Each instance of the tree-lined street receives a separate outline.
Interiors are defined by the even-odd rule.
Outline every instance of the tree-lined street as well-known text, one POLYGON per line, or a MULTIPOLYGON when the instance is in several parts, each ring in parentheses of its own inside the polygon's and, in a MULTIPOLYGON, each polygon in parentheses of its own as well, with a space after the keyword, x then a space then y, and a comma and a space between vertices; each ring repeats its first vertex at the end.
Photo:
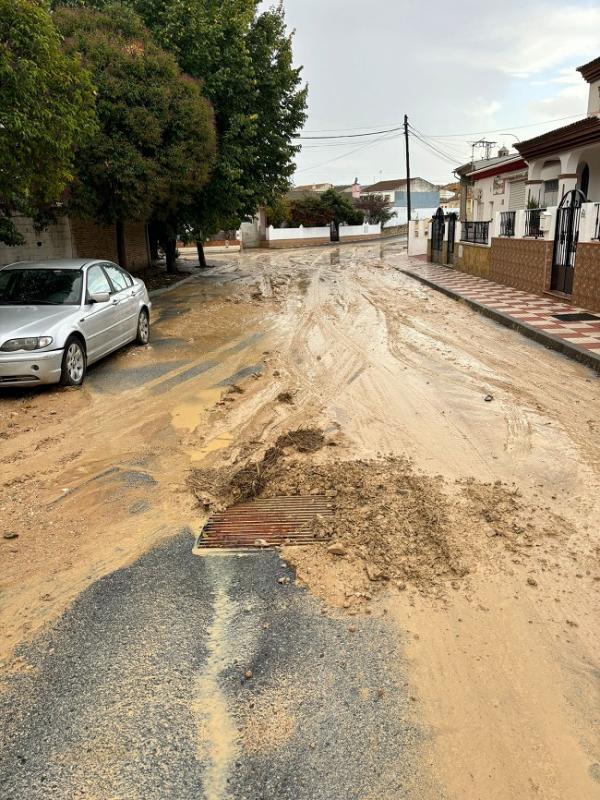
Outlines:
POLYGON ((424 287, 400 271, 408 257, 394 244, 224 256, 218 265, 154 300, 152 343, 144 350, 129 348, 90 369, 84 389, 1 394, 2 517, 17 537, 2 539, 2 796, 8 797, 206 798, 533 797, 580 800, 597 796, 599 755, 594 735, 592 695, 597 661, 597 529, 600 440, 597 375, 424 287), (355 522, 339 529, 346 555, 329 554, 326 543, 274 553, 202 555, 193 544, 209 512, 199 501, 244 466, 257 463, 283 433, 317 427, 331 445, 306 454, 287 449, 268 478, 265 494, 338 490, 339 512, 355 522), (398 504, 422 517, 410 517, 411 530, 387 512, 398 504), (408 562, 393 539, 410 544, 408 562), (557 368, 571 391, 567 404, 557 368))

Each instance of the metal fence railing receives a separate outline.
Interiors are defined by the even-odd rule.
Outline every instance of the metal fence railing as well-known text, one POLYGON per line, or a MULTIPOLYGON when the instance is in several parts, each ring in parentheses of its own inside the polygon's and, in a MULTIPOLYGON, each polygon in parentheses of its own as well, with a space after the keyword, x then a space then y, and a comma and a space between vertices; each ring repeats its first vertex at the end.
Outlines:
POLYGON ((541 221, 542 215, 546 212, 546 208, 525 209, 525 237, 540 238, 544 237, 544 232, 541 227, 541 221))
POLYGON ((516 211, 507 211, 501 212, 500 221, 500 236, 509 237, 514 237, 515 233, 515 229, 516 211))
POLYGON ((462 221, 461 236, 461 241, 468 243, 481 244, 487 245, 489 242, 489 231, 490 221, 462 221))

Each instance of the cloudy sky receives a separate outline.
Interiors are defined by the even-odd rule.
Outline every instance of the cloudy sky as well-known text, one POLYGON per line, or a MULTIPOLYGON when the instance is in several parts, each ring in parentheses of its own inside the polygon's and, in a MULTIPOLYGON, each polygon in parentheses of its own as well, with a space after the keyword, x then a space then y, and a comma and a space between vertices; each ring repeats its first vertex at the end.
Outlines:
MULTIPOLYGON (((587 86, 574 68, 600 55, 600 3, 596 0, 503 0, 502 4, 455 0, 451 3, 428 0, 283 0, 289 27, 295 29, 295 57, 309 86, 309 114, 303 136, 319 136, 381 130, 401 124, 405 112, 426 141, 444 154, 438 156, 415 138, 411 144, 412 173, 440 183, 450 180, 452 168, 470 158, 470 141, 483 137, 511 146, 516 137, 523 140, 586 115, 587 86)), ((362 184, 404 174, 404 143, 397 133, 366 138, 318 141, 305 139, 299 158, 295 184, 318 182, 349 183, 357 176, 362 184)))

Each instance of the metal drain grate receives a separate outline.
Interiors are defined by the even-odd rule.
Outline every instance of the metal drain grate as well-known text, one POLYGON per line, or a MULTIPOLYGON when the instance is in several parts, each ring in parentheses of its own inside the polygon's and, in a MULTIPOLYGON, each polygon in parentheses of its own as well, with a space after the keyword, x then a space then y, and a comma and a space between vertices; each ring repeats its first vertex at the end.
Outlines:
POLYGON ((587 312, 577 312, 575 313, 571 313, 557 314, 553 315, 555 319, 564 322, 593 321, 600 321, 600 316, 594 315, 587 312))
POLYGON ((315 537, 308 524, 318 515, 330 515, 333 511, 333 502, 324 496, 289 496, 260 499, 255 501, 234 506, 221 513, 216 514, 208 520, 197 540, 197 548, 258 548, 267 546, 272 547, 288 544, 298 545, 314 543, 315 537))

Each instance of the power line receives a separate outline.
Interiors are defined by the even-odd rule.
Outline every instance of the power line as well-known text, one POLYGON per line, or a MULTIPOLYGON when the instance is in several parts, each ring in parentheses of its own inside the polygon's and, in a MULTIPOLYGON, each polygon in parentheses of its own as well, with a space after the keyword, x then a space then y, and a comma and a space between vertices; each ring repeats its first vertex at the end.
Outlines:
POLYGON ((344 139, 357 138, 378 135, 395 132, 402 130, 402 126, 391 128, 385 130, 374 131, 363 133, 327 136, 298 136, 293 138, 299 140, 315 140, 338 139, 344 139))
POLYGON ((345 153, 321 163, 310 166, 296 171, 296 174, 308 171, 322 167, 358 152, 382 141, 386 141, 399 137, 391 136, 384 136, 378 139, 368 142, 349 152, 345 153))
POLYGON ((349 131, 363 131, 373 127, 388 128, 399 125, 399 123, 382 123, 376 126, 370 125, 345 128, 336 128, 305 130, 302 132, 311 134, 318 133, 334 133, 336 132, 345 133, 349 131))
POLYGON ((413 137, 420 146, 426 149, 429 155, 433 155, 438 159, 443 161, 451 166, 456 167, 457 163, 457 159, 452 159, 441 154, 430 146, 423 140, 413 135, 413 137))
POLYGON ((419 141, 439 157, 456 166, 457 159, 455 155, 442 150, 437 146, 428 141, 422 136, 417 131, 413 126, 410 126, 411 134, 419 141))
POLYGON ((440 153, 448 158, 451 158, 455 161, 459 161, 465 158, 464 153, 456 148, 454 145, 443 144, 438 144, 425 134, 411 124, 410 128, 413 133, 440 153))
POLYGON ((542 126, 550 123, 568 120, 572 119, 581 118, 581 114, 576 114, 542 121, 518 126, 512 125, 504 126, 500 128, 482 131, 469 132, 465 133, 439 135, 427 134, 429 138, 457 138, 496 133, 505 133, 507 128, 518 129, 522 129, 542 126))
MULTIPOLYGON (((495 133, 506 133, 506 128, 509 127, 513 129, 523 129, 542 126, 551 123, 580 118, 582 115, 571 115, 557 118, 517 126, 511 125, 489 130, 450 134, 421 134, 430 139, 447 139, 469 137, 495 133)), ((344 133, 328 136, 307 136, 299 135, 293 138, 299 140, 318 140, 333 139, 356 138, 380 135, 387 133, 401 131, 403 126, 399 125, 380 130, 367 131, 360 133, 354 133, 350 134, 344 133)), ((365 126, 360 128, 336 129, 323 129, 323 132, 339 130, 359 130, 364 131, 365 126)), ((306 131, 306 133, 316 133, 320 131, 306 131)))

